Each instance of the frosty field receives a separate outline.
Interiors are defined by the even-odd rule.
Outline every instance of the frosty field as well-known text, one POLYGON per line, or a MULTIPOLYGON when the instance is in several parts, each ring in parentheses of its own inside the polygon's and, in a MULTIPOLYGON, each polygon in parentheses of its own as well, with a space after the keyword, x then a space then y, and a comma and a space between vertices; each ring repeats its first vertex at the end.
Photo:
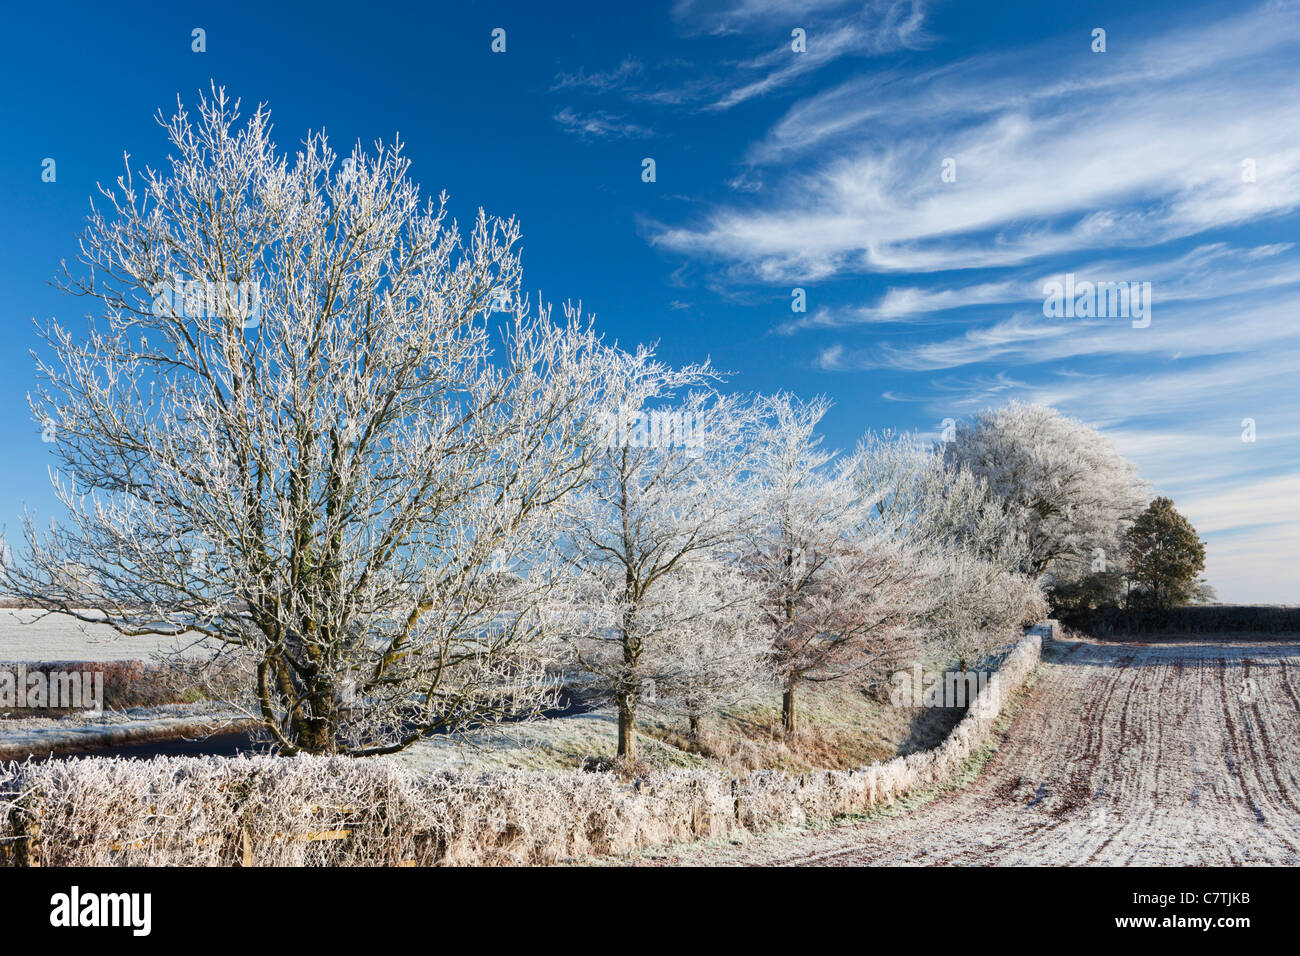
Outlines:
POLYGON ((1041 666, 1039 679, 995 754, 975 781, 917 808, 868 822, 814 832, 789 830, 752 839, 741 846, 694 846, 657 855, 658 861, 697 864, 868 865, 1157 865, 1300 864, 1300 645, 1292 642, 1204 641, 1146 645, 1071 640, 1058 642, 1041 666))
POLYGON ((193 644, 193 636, 180 639, 156 636, 123 637, 106 625, 82 623, 61 615, 43 615, 39 610, 0 608, 0 661, 88 661, 147 660, 158 654, 189 650, 193 644))

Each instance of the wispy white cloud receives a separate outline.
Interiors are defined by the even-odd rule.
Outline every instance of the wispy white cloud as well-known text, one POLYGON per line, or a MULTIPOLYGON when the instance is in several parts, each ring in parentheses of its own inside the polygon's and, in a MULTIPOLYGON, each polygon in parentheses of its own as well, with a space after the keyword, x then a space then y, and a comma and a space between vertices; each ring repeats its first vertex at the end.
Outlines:
MULTIPOLYGON (((1173 258, 1153 259, 1149 257, 1108 258, 1081 263, 1069 268, 1079 279, 1152 283, 1162 304, 1201 299, 1219 299, 1300 283, 1300 257, 1289 255, 1295 248, 1294 243, 1272 243, 1238 249, 1222 242, 1199 246, 1173 258)), ((1064 283, 1064 273, 1038 271, 1000 280, 946 287, 892 286, 873 304, 823 308, 780 324, 776 330, 784 335, 810 328, 840 328, 854 325, 935 322, 938 314, 978 306, 1042 301, 1044 285, 1049 282, 1064 283)))
POLYGON ((1033 286, 1023 282, 1002 281, 978 284, 961 288, 929 289, 914 287, 892 287, 875 304, 834 308, 821 308, 808 315, 787 321, 776 328, 779 333, 788 334, 808 328, 836 328, 864 324, 900 323, 931 320, 936 313, 978 305, 1023 301, 1033 294, 1033 286))
POLYGON ((720 112, 788 87, 847 56, 877 56, 902 49, 923 47, 929 40, 924 30, 925 4, 918 0, 808 0, 797 7, 765 0, 747 0, 718 4, 684 0, 674 5, 673 16, 680 32, 702 44, 710 38, 726 38, 730 52, 737 43, 747 47, 738 55, 714 48, 694 61, 676 59, 649 65, 628 57, 611 69, 589 71, 584 68, 558 74, 551 90, 582 90, 599 94, 617 94, 629 101, 720 112), (802 30, 801 49, 795 50, 794 30, 802 30))
POLYGON ((1300 340, 1293 316, 1300 315, 1300 291, 1286 294, 1254 296, 1254 300, 1225 308, 1218 302, 1203 302, 1171 309, 1157 297, 1150 311, 1150 327, 1134 328, 1128 318, 1072 319, 1046 318, 1041 309, 1025 310, 988 325, 970 327, 958 336, 900 345, 884 343, 852 353, 857 368, 887 367, 921 371, 946 369, 989 362, 1012 362, 1020 366, 1100 357, 1185 358, 1231 354, 1294 345, 1300 340))
POLYGON ((1177 502, 1179 509, 1207 541, 1207 577, 1217 588, 1221 597, 1241 602, 1300 603, 1300 576, 1294 572, 1300 565, 1300 521, 1294 504, 1300 499, 1300 471, 1251 482, 1239 482, 1215 493, 1185 497, 1177 502))
POLYGON ((834 150, 844 141, 860 140, 876 129, 890 137, 905 129, 946 127, 952 128, 981 119, 1102 97, 1141 100, 1136 90, 1203 84, 1207 78, 1221 77, 1230 86, 1251 85, 1249 74, 1271 60, 1284 60, 1295 44, 1296 8, 1287 0, 1234 11, 1232 16, 1146 35, 1141 44, 1126 43, 1123 54, 1093 54, 1078 35, 1060 36, 1016 49, 983 52, 978 56, 911 73, 888 69, 857 77, 797 102, 749 151, 748 160, 755 164, 783 163, 810 152, 834 150))
POLYGON ((795 11, 786 0, 732 0, 721 2, 710 0, 677 0, 672 7, 673 18, 687 35, 702 33, 721 35, 744 33, 775 22, 785 23, 800 18, 824 16, 828 13, 842 11, 845 7, 862 6, 845 0, 803 0, 795 11))
MULTIPOLYGON (((804 50, 796 54, 793 49, 793 30, 787 30, 788 39, 777 48, 738 64, 736 72, 742 79, 717 98, 709 109, 723 110, 791 84, 803 76, 849 55, 877 56, 904 48, 915 48, 925 45, 928 39, 923 29, 925 14, 923 4, 909 0, 850 5, 847 14, 838 9, 843 4, 827 3, 820 12, 803 5, 795 15, 787 6, 779 15, 783 23, 804 31, 804 50)), ((771 19, 774 5, 746 3, 739 5, 748 9, 762 7, 766 19, 771 19)))
POLYGON ((1125 62, 1123 83, 1111 74, 1109 55, 1090 54, 1079 38, 1072 41, 1085 61, 1059 55, 1060 82, 1031 77, 1022 65, 1013 77, 977 69, 969 76, 958 67, 936 72, 918 86, 871 79, 879 95, 850 122, 827 105, 817 121, 781 135, 805 144, 836 137, 832 158, 789 173, 782 182, 747 203, 715 207, 697 224, 666 227, 652 237, 661 247, 746 269, 752 278, 767 280, 872 272, 920 272, 1016 266, 1054 255, 1117 247, 1148 247, 1220 227, 1287 213, 1300 206, 1300 148, 1292 133, 1300 124, 1300 80, 1285 56, 1259 59, 1259 50, 1300 52, 1300 28, 1293 5, 1268 5, 1237 22, 1208 24, 1177 42, 1153 40, 1125 62), (1186 47, 1197 38, 1209 52, 1197 68, 1186 47), (941 182, 942 161, 956 160, 956 182, 941 182), (1242 180, 1245 159, 1254 160, 1255 181, 1242 180), (1092 84, 1072 78, 1092 73, 1102 78, 1092 84), (866 123, 887 114, 891 121, 866 123))
POLYGON ((624 60, 612 70, 589 72, 581 68, 575 72, 558 74, 551 88, 551 92, 569 89, 584 89, 599 92, 607 92, 621 89, 631 80, 644 72, 644 65, 638 60, 630 58, 624 60))
POLYGON ((563 108, 552 117, 562 128, 582 139, 647 137, 653 135, 653 130, 627 121, 620 117, 599 110, 583 114, 569 108, 563 108))

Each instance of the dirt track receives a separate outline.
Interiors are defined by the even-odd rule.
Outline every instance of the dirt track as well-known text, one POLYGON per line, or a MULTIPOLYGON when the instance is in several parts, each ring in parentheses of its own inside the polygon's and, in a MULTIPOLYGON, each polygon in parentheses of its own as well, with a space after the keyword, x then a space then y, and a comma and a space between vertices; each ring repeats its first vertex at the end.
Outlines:
POLYGON ((1239 641, 1147 645, 1059 641, 1046 657, 1038 681, 997 752, 976 781, 912 811, 866 823, 816 832, 797 831, 756 838, 741 846, 687 848, 669 855, 679 863, 819 865, 1084 865, 1300 863, 1300 644, 1239 641))

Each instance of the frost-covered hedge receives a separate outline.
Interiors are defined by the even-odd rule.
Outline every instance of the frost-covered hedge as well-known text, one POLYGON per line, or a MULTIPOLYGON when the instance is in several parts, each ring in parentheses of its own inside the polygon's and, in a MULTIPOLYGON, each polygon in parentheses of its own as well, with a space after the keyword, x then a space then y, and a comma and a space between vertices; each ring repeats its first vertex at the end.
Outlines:
POLYGON ((4 862, 52 865, 317 865, 544 864, 579 856, 623 853, 654 845, 758 831, 780 824, 799 824, 867 810, 947 780, 987 741, 1005 702, 1039 661, 1043 633, 1037 628, 1017 645, 960 723, 939 747, 855 770, 789 775, 765 770, 732 780, 708 771, 661 771, 630 784, 607 773, 519 771, 446 771, 414 777, 388 762, 316 757, 162 758, 146 761, 93 758, 4 766, 0 771, 0 826, 4 835, 4 862))

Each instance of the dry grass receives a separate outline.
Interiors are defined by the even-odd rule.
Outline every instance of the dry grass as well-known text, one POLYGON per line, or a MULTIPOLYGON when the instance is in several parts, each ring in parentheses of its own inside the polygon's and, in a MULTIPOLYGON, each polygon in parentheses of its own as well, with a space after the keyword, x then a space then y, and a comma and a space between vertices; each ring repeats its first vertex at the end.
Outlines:
MULTIPOLYGON (((684 721, 644 713, 638 723, 640 758, 649 769, 713 767, 732 776, 760 769, 804 772, 816 769, 849 769, 937 745, 962 716, 959 711, 929 708, 895 708, 873 697, 863 685, 843 684, 808 684, 800 690, 800 731, 791 738, 782 731, 778 695, 705 720, 699 739, 688 734, 684 721)), ((0 611, 0 659, 89 661, 61 668, 106 670, 106 707, 110 710, 207 699, 224 700, 235 691, 220 680, 198 692, 196 682, 161 665, 129 659, 146 657, 176 643, 159 639, 124 639, 102 625, 84 625, 56 615, 35 620, 37 611, 0 611)), ((477 732, 460 739, 438 738, 423 741, 395 760, 413 771, 490 769, 567 770, 614 759, 617 727, 611 712, 599 712, 477 732)), ((0 724, 0 748, 5 745, 4 727, 0 724)), ((30 711, 12 717, 35 717, 30 711)))
POLYGON ((847 683, 811 685, 801 691, 799 729, 791 736, 783 731, 779 700, 735 709, 703 723, 698 737, 692 736, 683 721, 645 721, 645 734, 686 753, 697 754, 724 771, 737 774, 766 768, 796 773, 822 769, 848 769, 937 746, 960 720, 964 711, 953 708, 900 708, 879 699, 866 687, 847 683))
MULTIPOLYGON (((472 733, 460 738, 440 737, 420 741, 405 751, 387 758, 411 772, 424 773, 440 770, 575 770, 591 764, 605 765, 613 760, 617 742, 617 721, 614 714, 602 711, 579 715, 504 726, 472 733)), ((638 734, 638 744, 645 770, 700 769, 708 764, 703 756, 686 752, 646 734, 638 734)))
MULTIPOLYGON (((938 708, 897 708, 872 697, 864 687, 828 684, 810 688, 803 696, 800 732, 791 737, 782 731, 779 702, 755 704, 704 721, 698 738, 691 736, 684 720, 644 715, 638 721, 638 763, 642 771, 710 768, 734 776, 765 769, 796 773, 822 769, 847 770, 938 745, 962 717, 962 710, 938 708)), ((617 741, 617 720, 612 712, 602 710, 586 714, 494 728, 455 738, 430 738, 389 759, 412 771, 509 769, 558 770, 613 766, 617 741)))
MULTIPOLYGON (((102 699, 98 702, 104 710, 123 711, 134 708, 151 708, 174 704, 189 704, 215 700, 233 700, 251 681, 250 668, 232 658, 224 658, 201 670, 195 665, 157 661, 129 660, 0 663, 0 671, 7 671, 17 684, 20 674, 70 672, 79 673, 81 684, 88 692, 95 675, 102 675, 102 699)), ((28 706, 0 712, 0 719, 8 720, 77 715, 76 709, 28 706)))

